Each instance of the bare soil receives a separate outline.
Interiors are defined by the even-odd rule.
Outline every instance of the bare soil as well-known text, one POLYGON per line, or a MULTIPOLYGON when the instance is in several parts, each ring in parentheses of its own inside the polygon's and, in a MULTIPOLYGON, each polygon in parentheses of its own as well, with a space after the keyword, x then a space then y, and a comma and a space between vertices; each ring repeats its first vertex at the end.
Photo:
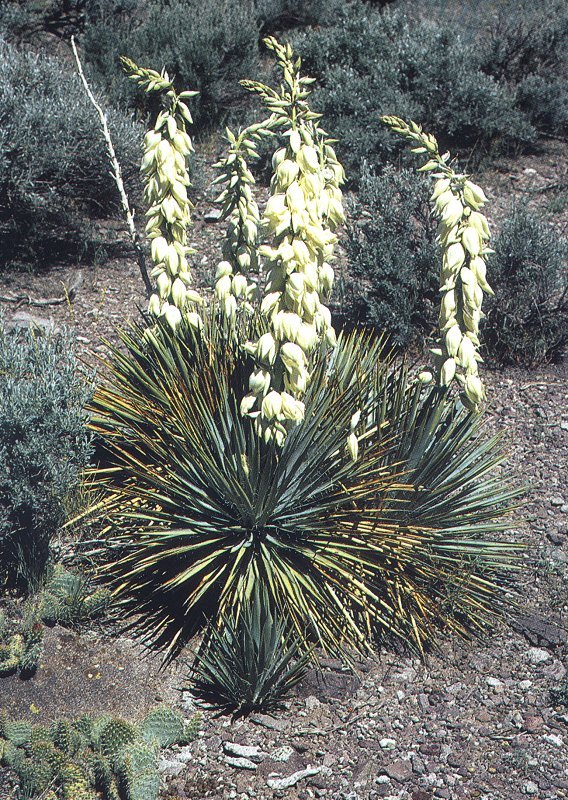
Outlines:
MULTIPOLYGON (((358 665, 355 673, 345 672, 337 661, 323 661, 323 674, 309 673, 281 713, 275 716, 257 715, 236 722, 204 712, 202 733, 192 746, 192 759, 182 768, 173 750, 164 761, 164 798, 266 798, 346 800, 460 798, 487 800, 551 799, 568 797, 568 707, 554 704, 551 690, 562 686, 568 666, 568 419, 566 364, 531 370, 485 370, 490 404, 487 415, 489 429, 502 431, 509 457, 506 469, 528 490, 516 517, 511 519, 509 536, 528 545, 516 586, 519 608, 484 641, 469 643, 441 638, 441 651, 422 662, 387 650, 358 665), (246 764, 235 753, 234 744, 258 747, 246 764), (278 788, 278 779, 294 776, 291 788, 278 788)), ((37 675, 26 683, 15 677, 0 679, 0 706, 15 716, 39 720, 109 711, 129 719, 137 718, 161 700, 180 706, 189 716, 195 708, 191 695, 184 690, 185 659, 164 670, 138 643, 97 628, 77 633, 57 627, 47 631, 45 652, 37 675)), ((103 338, 115 340, 115 329, 146 303, 135 259, 91 267, 61 266, 36 274, 0 275, 0 296, 24 295, 36 299, 58 296, 79 268, 84 278, 73 302, 40 308, 9 302, 0 303, 7 321, 23 311, 71 328, 87 361, 104 352, 103 338)), ((543 154, 523 157, 478 178, 491 191, 496 223, 509 209, 513 195, 543 209, 550 206, 550 184, 566 180, 566 146, 553 141, 543 154)), ((206 280, 215 265, 215 244, 222 226, 204 219, 210 207, 206 202, 196 214, 195 240, 199 243, 201 279, 206 280)), ((0 799, 17 797, 7 772, 0 770, 0 799)), ((562 208, 550 218, 565 234, 568 211, 562 208)), ((122 236, 119 226, 108 231, 110 236, 122 236)))

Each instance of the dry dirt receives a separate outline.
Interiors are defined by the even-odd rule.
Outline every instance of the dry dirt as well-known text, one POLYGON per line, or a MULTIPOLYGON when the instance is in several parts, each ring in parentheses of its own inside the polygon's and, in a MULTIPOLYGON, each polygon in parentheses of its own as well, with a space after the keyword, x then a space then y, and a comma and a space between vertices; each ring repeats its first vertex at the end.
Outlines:
MULTIPOLYGON (((310 673, 287 704, 286 710, 273 717, 258 715, 236 722, 204 712, 202 734, 191 747, 191 760, 183 767, 172 750, 163 762, 166 798, 266 798, 347 800, 457 798, 508 800, 530 797, 540 800, 568 797, 568 706, 554 705, 550 690, 562 685, 568 666, 568 417, 566 366, 558 365, 532 370, 486 371, 490 404, 487 414, 490 428, 503 431, 509 456, 507 469, 528 491, 508 534, 528 546, 517 582, 519 610, 482 642, 464 643, 448 638, 441 653, 422 662, 383 650, 376 659, 359 664, 354 675, 343 670, 338 662, 324 662, 323 674, 310 673), (247 763, 238 761, 233 744, 253 747, 247 763), (291 776, 297 782, 288 789, 278 788, 277 780, 291 776)), ((0 706, 19 716, 40 719, 108 710, 134 720, 162 699, 192 713, 193 699, 184 689, 184 662, 160 672, 155 658, 148 658, 137 643, 96 630, 78 633, 55 627, 47 632, 45 653, 35 678, 25 682, 13 677, 0 680, 0 706)), ((114 338, 113 329, 145 303, 135 261, 112 262, 93 268, 81 268, 82 283, 73 302, 41 308, 8 302, 0 304, 8 320, 24 312, 71 327, 87 360, 104 350, 100 337, 114 338)), ((539 205, 549 204, 549 184, 566 177, 565 149, 552 144, 543 156, 528 156, 484 176, 484 184, 493 190, 497 220, 510 204, 511 190, 539 205)), ((53 267, 41 275, 17 274, 0 276, 0 295, 51 298, 74 279, 76 267, 53 267)), ((215 265, 214 244, 220 225, 203 220, 207 205, 196 216, 195 238, 203 255, 200 269, 205 277, 215 265)), ((0 769, 0 799, 17 797, 8 775, 0 769)), ((566 232, 566 210, 551 217, 566 232)), ((109 235, 122 236, 119 228, 109 235)))

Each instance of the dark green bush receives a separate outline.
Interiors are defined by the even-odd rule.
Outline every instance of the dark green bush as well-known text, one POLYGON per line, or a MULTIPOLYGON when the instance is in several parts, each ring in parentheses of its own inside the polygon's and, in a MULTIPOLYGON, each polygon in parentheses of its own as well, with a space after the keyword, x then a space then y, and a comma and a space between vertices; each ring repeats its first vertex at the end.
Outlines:
POLYGON ((84 10, 88 0, 4 0, 0 9, 0 24, 5 34, 17 41, 32 40, 43 33, 50 33, 67 38, 80 30, 84 21, 84 10))
POLYGON ((118 0, 99 0, 88 12, 85 32, 82 42, 86 58, 92 71, 106 86, 114 99, 134 105, 134 92, 125 80, 118 60, 120 55, 127 55, 140 64, 158 69, 165 66, 174 77, 179 88, 198 90, 200 94, 191 104, 197 129, 209 128, 226 118, 231 111, 238 110, 246 101, 245 94, 238 85, 238 79, 247 77, 257 70, 259 29, 254 3, 250 0, 240 3, 223 0, 204 3, 200 0, 155 0, 127 4, 118 0))
POLYGON ((493 241, 494 254, 489 259, 488 276, 496 297, 489 301, 483 336, 491 359, 504 364, 510 363, 528 366, 561 357, 568 341, 568 289, 567 266, 568 240, 560 238, 553 228, 539 217, 523 209, 516 209, 493 241))
POLYGON ((299 3, 294 0, 254 0, 256 16, 262 31, 268 33, 273 33, 287 29, 302 27, 309 25, 314 26, 328 25, 332 24, 335 16, 341 9, 344 4, 344 0, 309 0, 299 3))
POLYGON ((536 129, 551 133, 564 134, 568 128, 568 6, 561 0, 546 0, 536 3, 525 0, 510 0, 495 10, 481 32, 479 53, 481 70, 499 81, 515 88, 516 105, 536 129))
POLYGON ((381 176, 374 176, 364 167, 358 197, 352 208, 352 218, 345 243, 351 280, 346 281, 345 294, 353 316, 364 320, 391 334, 393 344, 403 348, 429 335, 435 325, 438 296, 438 256, 435 242, 436 230, 431 218, 428 200, 430 192, 429 182, 411 170, 387 168, 381 176))
POLYGON ((78 487, 81 471, 88 461, 91 448, 84 407, 92 391, 92 377, 82 372, 72 351, 70 339, 65 335, 36 336, 30 332, 20 334, 8 333, 0 320, 0 582, 14 584, 23 589, 33 588, 43 576, 49 559, 50 542, 65 518, 65 505, 72 492, 78 487))
MULTIPOLYGON (((0 39, 0 217, 0 266, 18 260, 36 262, 85 249, 89 236, 84 219, 85 213, 99 217, 117 213, 120 198, 111 176, 106 149, 96 113, 90 104, 78 79, 67 66, 53 58, 34 55, 31 51, 18 49, 0 39)), ((109 108, 109 123, 127 186, 131 190, 138 186, 138 168, 142 130, 120 111, 109 108)))
POLYGON ((319 108, 325 115, 329 128, 341 141, 340 150, 354 178, 363 158, 375 165, 399 153, 398 147, 380 127, 378 120, 383 113, 418 119, 428 128, 446 133, 448 143, 485 151, 514 147, 535 140, 535 131, 515 103, 514 90, 481 70, 477 44, 466 41, 453 26, 440 20, 414 19, 400 12, 383 11, 361 3, 350 3, 338 14, 335 24, 327 28, 309 30, 294 37, 296 49, 302 54, 306 70, 320 80, 319 108))

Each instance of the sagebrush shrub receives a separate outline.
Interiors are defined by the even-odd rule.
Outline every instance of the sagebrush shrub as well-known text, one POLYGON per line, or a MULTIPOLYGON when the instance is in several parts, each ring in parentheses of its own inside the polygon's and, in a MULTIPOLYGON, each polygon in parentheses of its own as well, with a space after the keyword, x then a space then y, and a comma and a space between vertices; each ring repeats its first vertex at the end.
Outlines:
POLYGON ((18 334, 8 333, 0 320, 0 581, 18 585, 24 589, 35 585, 44 573, 49 557, 50 542, 65 518, 65 505, 72 492, 77 489, 82 471, 89 459, 91 437, 86 428, 87 419, 84 407, 92 392, 92 378, 81 370, 73 353, 70 338, 65 335, 37 336, 30 332, 18 334))
POLYGON ((363 157, 373 165, 393 158, 400 150, 385 133, 377 132, 376 119, 384 114, 418 118, 428 127, 444 131, 449 141, 481 151, 517 146, 535 140, 535 131, 515 104, 514 90, 481 69, 477 46, 461 36, 460 31, 442 20, 414 19, 399 12, 383 11, 364 4, 347 4, 337 17, 334 25, 297 34, 294 40, 309 73, 317 77, 322 86, 319 92, 318 108, 326 117, 329 127, 342 143, 341 154, 346 161, 348 176, 354 179, 363 157))
POLYGON ((236 4, 228 0, 217 0, 205 3, 200 0, 153 0, 129 5, 125 14, 124 4, 114 0, 99 3, 90 11, 82 42, 87 63, 94 73, 106 86, 115 100, 136 104, 135 93, 125 85, 118 57, 127 54, 136 61, 161 70, 163 65, 175 78, 176 86, 197 90, 200 94, 191 108, 197 128, 208 128, 218 123, 245 104, 245 96, 238 86, 238 80, 257 70, 259 29, 253 0, 236 4))
POLYGON ((404 348, 431 334, 436 324, 436 307, 438 303, 438 253, 435 240, 436 232, 430 216, 429 198, 431 192, 427 180, 408 169, 397 170, 390 166, 380 175, 374 175, 364 164, 359 191, 351 209, 351 219, 344 244, 348 260, 347 269, 350 277, 344 282, 345 297, 342 310, 387 332, 392 343, 398 347, 404 348))
POLYGON ((499 363, 510 363, 530 366, 548 360, 554 360, 562 355, 568 341, 568 240, 561 238, 556 231, 539 216, 522 208, 516 208, 509 219, 505 221, 493 244, 495 252, 490 258, 488 269, 496 295, 488 304, 488 315, 483 329, 489 358, 499 363))
MULTIPOLYGON (((37 262, 69 251, 82 252, 88 240, 84 217, 85 213, 100 217, 116 213, 121 201, 110 173, 105 144, 99 129, 96 115, 72 69, 54 58, 36 55, 28 49, 20 49, 0 39, 0 231, 0 266, 19 260, 37 262)), ((139 153, 140 127, 123 113, 111 107, 108 113, 110 128, 128 189, 136 196, 139 153)))
POLYGON ((43 33, 47 32, 66 37, 76 34, 80 30, 84 20, 84 10, 87 0, 31 0, 3 0, 0 10, 0 25, 6 35, 18 41, 32 40, 43 33))

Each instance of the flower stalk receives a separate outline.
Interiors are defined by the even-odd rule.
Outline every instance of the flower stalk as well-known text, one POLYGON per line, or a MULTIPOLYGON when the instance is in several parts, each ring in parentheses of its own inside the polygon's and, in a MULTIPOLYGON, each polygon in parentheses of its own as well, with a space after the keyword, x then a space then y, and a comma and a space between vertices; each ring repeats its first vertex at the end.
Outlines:
POLYGON ((249 382, 249 393, 242 399, 241 410, 255 419, 259 434, 267 441, 274 440, 281 445, 289 427, 303 420, 305 409, 302 399, 308 387, 310 355, 322 341, 334 347, 336 339, 327 302, 333 286, 334 273, 330 263, 337 238, 333 230, 344 220, 341 186, 344 180, 344 173, 332 146, 333 142, 318 125, 319 115, 311 111, 307 101, 313 79, 301 75, 301 59, 294 57, 292 49, 269 36, 264 43, 274 54, 284 77, 279 92, 259 82, 243 81, 244 87, 258 95, 271 113, 274 127, 279 128, 286 144, 273 155, 274 175, 271 184, 271 196, 267 204, 262 223, 272 242, 259 248, 259 253, 267 262, 267 280, 260 310, 270 329, 257 340, 245 346, 257 363, 249 382))
POLYGON ((152 129, 145 136, 141 169, 145 186, 144 198, 148 206, 146 234, 151 243, 151 256, 154 266, 150 274, 156 280, 156 287, 150 298, 148 310, 154 319, 163 318, 174 331, 183 318, 193 327, 199 328, 200 318, 194 307, 202 301, 200 294, 190 287, 192 283, 188 257, 195 252, 188 244, 188 229, 191 223, 192 204, 187 195, 189 185, 188 158, 194 147, 185 127, 193 122, 189 109, 184 101, 196 95, 195 91, 176 92, 166 70, 159 73, 153 70, 139 67, 130 59, 122 56, 121 61, 125 71, 147 94, 159 94, 163 106, 152 129))
POLYGON ((426 133, 414 122, 407 123, 398 117, 384 116, 382 122, 414 145, 412 152, 425 155, 428 161, 417 171, 430 173, 436 180, 432 197, 435 217, 439 220, 438 239, 443 252, 440 279, 441 300, 439 318, 440 339, 438 345, 432 351, 436 358, 440 386, 450 385, 455 378, 462 390, 461 399, 465 406, 478 412, 485 397, 485 390, 478 372, 478 363, 483 361, 479 351, 479 324, 484 315, 482 311, 483 293, 494 294, 486 279, 486 256, 492 252, 488 245, 490 234, 487 218, 480 211, 488 199, 482 189, 469 180, 468 175, 457 173, 449 164, 449 153, 441 155, 435 137, 426 133))

